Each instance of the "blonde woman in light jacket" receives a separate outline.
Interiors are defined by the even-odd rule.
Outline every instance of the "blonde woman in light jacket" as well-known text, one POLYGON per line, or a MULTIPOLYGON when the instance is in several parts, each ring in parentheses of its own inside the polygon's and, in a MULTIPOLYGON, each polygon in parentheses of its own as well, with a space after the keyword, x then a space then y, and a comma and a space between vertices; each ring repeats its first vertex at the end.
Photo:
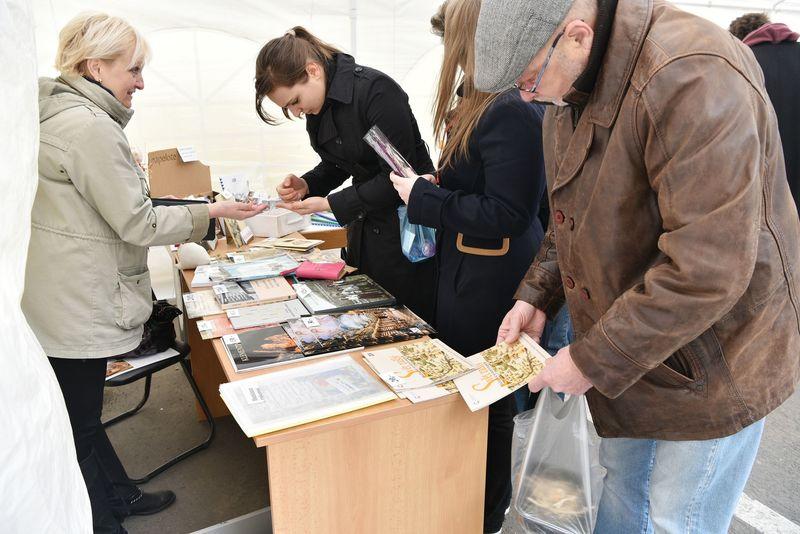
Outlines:
POLYGON ((123 130, 133 113, 131 106, 134 92, 144 89, 142 71, 149 49, 142 37, 122 19, 102 14, 83 14, 70 21, 60 33, 56 65, 62 75, 56 79, 40 79, 40 129, 39 184, 32 212, 32 228, 22 309, 47 354, 63 392, 75 437, 77 454, 91 500, 95 532, 125 532, 119 521, 129 514, 152 514, 169 506, 176 497, 171 491, 144 493, 130 481, 100 423, 106 359, 134 349, 142 339, 142 326, 151 313, 152 301, 147 259, 147 246, 199 241, 206 234, 210 217, 247 218, 264 209, 234 202, 187 206, 153 207, 144 175, 134 160, 123 130))

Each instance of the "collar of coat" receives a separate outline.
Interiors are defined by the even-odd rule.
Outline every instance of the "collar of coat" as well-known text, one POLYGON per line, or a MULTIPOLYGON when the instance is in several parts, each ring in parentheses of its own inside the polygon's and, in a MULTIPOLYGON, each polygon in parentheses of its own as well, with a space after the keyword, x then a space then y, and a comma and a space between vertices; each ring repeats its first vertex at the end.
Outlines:
POLYGON ((342 53, 338 53, 334 56, 333 63, 333 72, 331 80, 327 90, 326 99, 336 101, 345 104, 349 104, 353 101, 354 83, 354 77, 355 61, 353 57, 347 54, 342 53))
POLYGON ((589 66, 579 80, 587 84, 586 75, 597 77, 587 93, 574 88, 565 97, 566 101, 583 106, 591 122, 605 128, 611 127, 615 120, 619 111, 631 77, 649 29, 653 8, 653 0, 618 0, 615 12, 611 13, 612 21, 605 49, 596 51, 594 46, 590 56, 598 65, 593 75, 589 66))
POLYGON ((75 91, 89 100, 104 111, 124 129, 127 124, 133 115, 134 111, 126 107, 109 91, 99 84, 93 83, 78 75, 65 75, 61 74, 59 80, 70 86, 75 91))

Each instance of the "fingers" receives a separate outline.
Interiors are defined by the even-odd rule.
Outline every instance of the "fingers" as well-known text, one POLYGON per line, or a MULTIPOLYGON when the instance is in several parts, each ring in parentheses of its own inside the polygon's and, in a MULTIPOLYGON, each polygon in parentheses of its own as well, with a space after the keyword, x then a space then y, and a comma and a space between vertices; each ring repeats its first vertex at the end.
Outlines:
POLYGON ((538 373, 540 374, 535 375, 533 379, 527 384, 531 392, 536 393, 542 390, 546 385, 542 376, 543 372, 538 373))
POLYGON ((505 343, 514 343, 519 338, 521 327, 521 321, 516 313, 510 312, 509 315, 510 315, 508 324, 508 328, 504 338, 505 343))

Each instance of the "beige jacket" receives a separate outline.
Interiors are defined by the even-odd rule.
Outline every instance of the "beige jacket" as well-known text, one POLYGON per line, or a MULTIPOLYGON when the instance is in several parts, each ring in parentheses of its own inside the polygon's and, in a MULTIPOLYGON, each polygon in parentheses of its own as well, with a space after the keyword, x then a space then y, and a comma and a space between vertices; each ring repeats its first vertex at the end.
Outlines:
POLYGON ((39 183, 32 211, 32 228, 22 306, 29 323, 48 356, 64 358, 97 358, 117 355, 135 348, 141 340, 143 324, 151 313, 152 299, 147 261, 147 246, 200 240, 205 235, 209 222, 208 206, 152 207, 144 174, 135 163, 123 130, 133 113, 103 88, 80 77, 40 79, 40 128, 39 183))

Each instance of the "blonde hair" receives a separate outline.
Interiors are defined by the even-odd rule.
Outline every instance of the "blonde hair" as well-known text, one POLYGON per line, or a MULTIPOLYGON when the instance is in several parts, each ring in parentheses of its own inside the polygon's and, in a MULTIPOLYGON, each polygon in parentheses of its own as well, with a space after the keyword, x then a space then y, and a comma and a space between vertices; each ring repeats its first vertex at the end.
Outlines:
POLYGON ((131 50, 133 51, 129 68, 146 63, 150 55, 150 48, 141 34, 123 19, 102 13, 82 13, 70 20, 59 33, 59 40, 55 66, 64 75, 84 75, 86 71, 86 61, 91 59, 112 60, 122 56, 131 50))
POLYGON ((481 4, 480 0, 447 0, 434 18, 434 32, 439 28, 443 29, 444 56, 440 72, 437 95, 434 105, 434 133, 437 141, 442 148, 439 164, 440 169, 449 166, 455 156, 468 157, 470 137, 483 114, 498 95, 478 91, 474 84, 474 55, 476 27, 481 4), (462 97, 458 97, 455 90, 462 84, 462 97))

